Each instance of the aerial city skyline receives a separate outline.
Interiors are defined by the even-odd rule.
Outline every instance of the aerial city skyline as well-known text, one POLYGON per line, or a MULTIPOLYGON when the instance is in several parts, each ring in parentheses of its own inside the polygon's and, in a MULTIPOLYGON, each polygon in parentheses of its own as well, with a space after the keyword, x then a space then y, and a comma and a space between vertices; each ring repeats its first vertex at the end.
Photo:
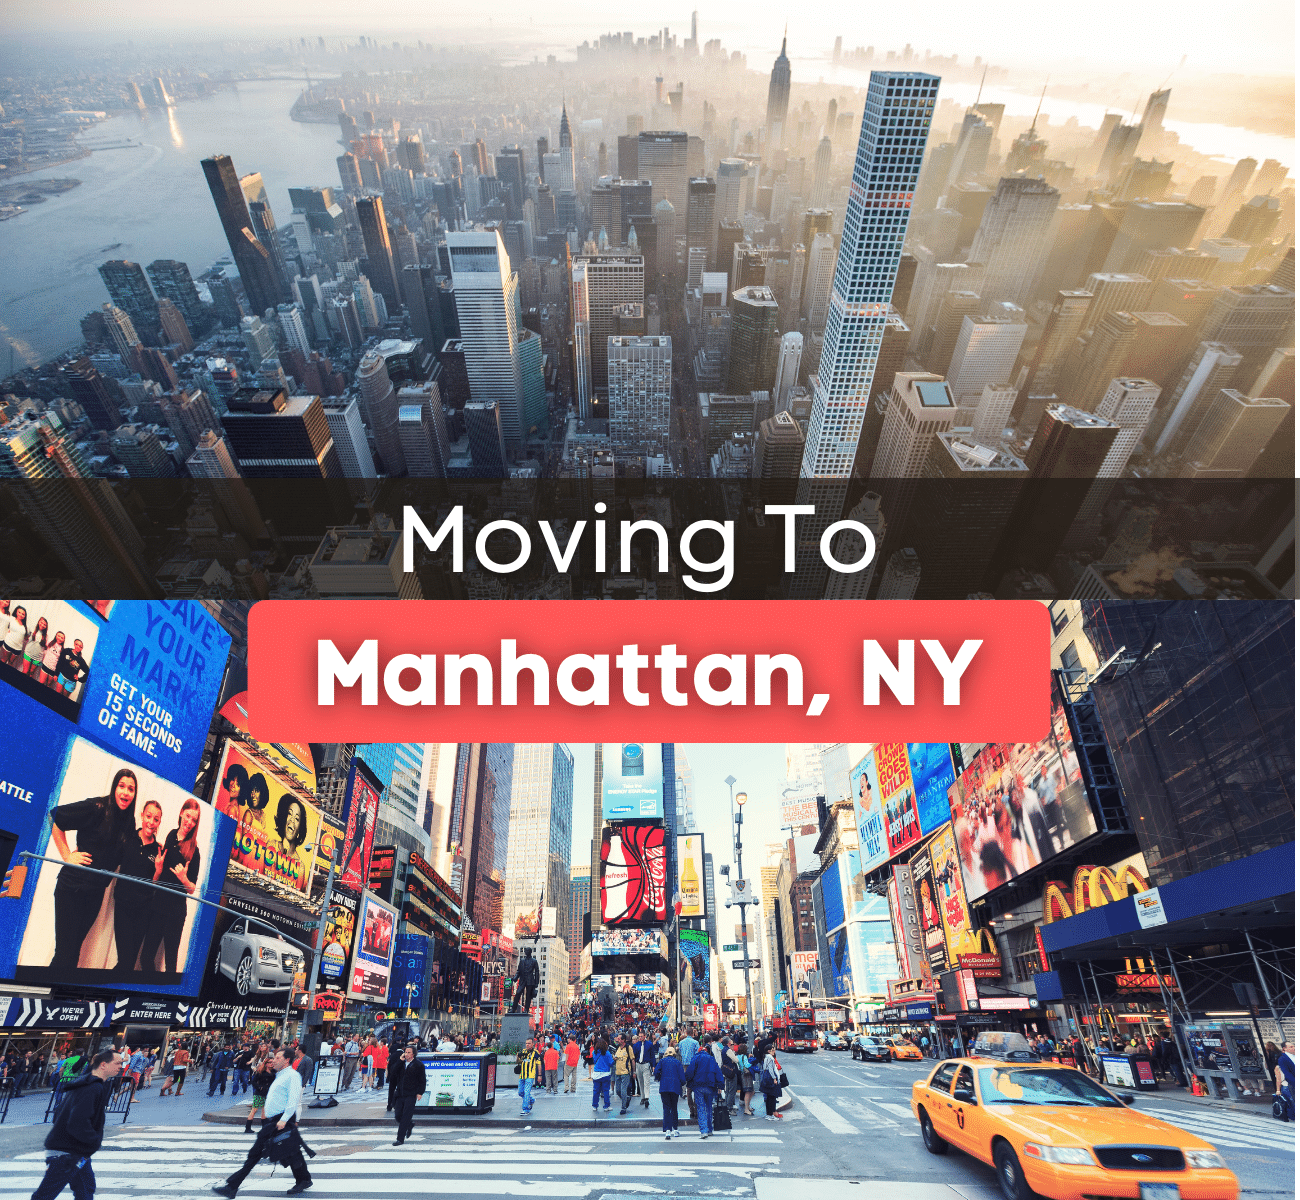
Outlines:
MULTIPOLYGON (((1133 586, 1119 567, 1143 560, 1138 586, 1156 594, 1180 568, 1208 558, 1250 566, 1222 594, 1281 595, 1286 531, 1270 507, 1248 531, 1227 520, 1212 552, 1133 517, 1123 480, 1224 482, 1292 477, 1294 426, 1294 186, 1288 161, 1212 157, 1194 147, 1206 97, 1189 95, 1181 124, 1179 78, 1091 125, 1055 106, 1078 107, 1078 81, 1043 85, 1032 110, 984 96, 1025 88, 1024 73, 975 57, 861 45, 837 36, 827 66, 857 74, 866 87, 794 79, 789 28, 770 68, 699 34, 698 12, 685 32, 609 33, 578 45, 575 57, 500 68, 481 52, 323 35, 259 52, 297 62, 307 81, 289 106, 294 176, 285 187, 275 145, 188 140, 182 120, 263 85, 186 67, 96 75, 84 109, 64 109, 56 130, 23 131, 50 96, 30 84, 11 97, 7 231, 92 218, 95 200, 131 178, 75 177, 115 154, 186 163, 159 216, 225 242, 212 261, 184 261, 145 229, 89 252, 46 286, 84 291, 94 269, 99 302, 80 318, 81 346, 48 359, 11 336, 0 473, 136 479, 501 479, 787 481, 816 506, 787 595, 863 597, 1133 586), (167 125, 172 147, 96 133, 109 111, 167 125), (842 517, 851 523, 832 548, 841 563, 857 563, 867 530, 878 554, 864 570, 827 572, 820 533, 842 517), (1086 481, 1045 529, 1028 507, 1064 479, 1086 481), (973 566, 955 523, 999 552, 973 566), (994 484, 973 516, 969 484, 994 484), (67 453, 33 459, 33 437, 67 453), (157 258, 114 257, 138 246, 157 258)), ((282 564, 250 513, 219 569, 270 578, 282 564)), ((84 580, 87 559, 45 533, 52 555, 84 580)), ((230 506, 216 506, 218 528, 231 533, 230 506)))

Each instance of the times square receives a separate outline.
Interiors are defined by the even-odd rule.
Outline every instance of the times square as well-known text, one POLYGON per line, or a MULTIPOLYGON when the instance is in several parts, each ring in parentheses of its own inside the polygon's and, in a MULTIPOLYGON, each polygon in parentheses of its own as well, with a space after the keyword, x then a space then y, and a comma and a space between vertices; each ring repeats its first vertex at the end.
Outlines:
POLYGON ((1049 734, 1037 743, 544 744, 259 742, 248 732, 247 605, 228 602, 31 601, 22 616, 78 641, 85 671, 51 680, 6 655, 0 663, 0 706, 25 737, 0 749, 6 855, 0 1148, 11 1163, 0 1192, 29 1195, 40 1184, 58 1121, 95 1088, 105 1125, 94 1165, 101 1196, 318 1190, 332 1194, 749 1195, 879 1184, 910 1197, 1077 1196, 1092 1186, 1156 1200, 1170 1181, 1190 1200, 1293 1191, 1294 1127, 1273 1115, 1293 1028, 1293 609, 1279 603, 1053 601, 1049 734), (294 1114, 302 1156, 257 1156, 246 1179, 238 1171, 261 1119, 294 1114))

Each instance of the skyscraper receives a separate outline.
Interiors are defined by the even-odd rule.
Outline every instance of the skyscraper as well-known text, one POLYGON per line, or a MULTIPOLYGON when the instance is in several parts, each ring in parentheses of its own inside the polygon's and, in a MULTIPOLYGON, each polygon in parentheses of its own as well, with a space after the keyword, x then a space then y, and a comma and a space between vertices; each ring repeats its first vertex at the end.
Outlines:
POLYGON ((688 134, 680 131, 643 131, 638 136, 638 178, 651 180, 652 189, 652 208, 656 208, 662 200, 668 200, 673 209, 676 235, 686 233, 687 197, 689 174, 687 161, 688 151, 688 134))
POLYGON ((1233 389, 1221 389, 1211 402, 1200 424, 1188 443, 1181 472, 1182 478, 1242 478, 1250 471, 1289 412, 1290 406, 1285 399, 1247 396, 1233 389))
POLYGON ((834 237, 828 232, 819 232, 814 235, 808 250, 801 304, 812 333, 819 333, 825 328, 830 309, 831 295, 836 273, 834 245, 834 237))
POLYGON ((788 332, 782 336, 778 352, 776 369, 772 392, 774 411, 779 413, 788 409, 791 390, 798 385, 803 347, 803 335, 796 332, 788 332))
MULTIPOLYGON (((435 413, 428 403, 401 403, 397 409, 397 432, 404 456, 409 478, 446 478, 446 468, 440 443, 446 441, 445 427, 440 441, 435 425, 435 413)), ((436 416, 443 418, 440 404, 436 416)))
POLYGON ((801 501, 817 505, 816 519, 805 518, 790 596, 816 598, 823 594, 825 572, 818 549, 822 527, 838 519, 844 506, 844 483, 852 472, 885 325, 891 313, 890 303, 939 82, 937 75, 876 71, 871 74, 844 224, 828 319, 819 363, 801 473, 810 486, 800 490, 801 501))
MULTIPOLYGON (((949 430, 956 416, 956 404, 948 384, 939 375, 899 372, 894 379, 877 450, 870 471, 871 479, 914 479, 919 477, 930 452, 934 436, 949 430)), ((891 521, 896 519, 891 508, 886 509, 891 521)))
POLYGON ((752 286, 733 291, 731 299, 731 346, 727 377, 727 391, 735 395, 761 390, 766 391, 773 377, 775 348, 778 344, 775 334, 779 333, 779 307, 769 287, 752 286))
POLYGON ((121 309, 134 321, 147 326, 157 322, 156 303, 143 269, 136 263, 123 260, 112 260, 102 264, 98 269, 113 304, 121 309))
POLYGON ((384 357, 372 349, 364 355, 357 369, 356 378, 366 421, 374 435, 376 447, 385 473, 394 477, 400 476, 406 472, 406 462, 398 426, 398 403, 395 389, 388 375, 384 357))
POLYGON ((109 447, 112 454, 126 468, 130 478, 174 478, 176 474, 175 464, 166 451, 156 433, 152 429, 136 424, 121 425, 109 438, 109 447))
MULTIPOLYGON (((715 203, 715 216, 718 223, 739 221, 747 207, 746 200, 749 165, 743 158, 723 158, 718 165, 716 179, 717 189, 715 203)), ((730 259, 729 253, 725 261, 729 265, 730 259)), ((714 263, 721 263, 720 257, 714 263)))
POLYGON ((969 253, 969 261, 984 264, 984 278, 980 293, 989 301, 1008 301, 1024 306, 1032 296, 1038 273, 1047 250, 1053 216, 1060 198, 1058 191, 1040 179, 1004 178, 999 180, 997 191, 985 209, 969 253))
POLYGON ((507 453, 503 434, 500 413, 494 401, 477 402, 472 400, 464 406, 462 411, 476 477, 504 477, 506 470, 507 453))
POLYGON ((514 746, 513 777, 511 793, 510 826, 502 920, 507 932, 513 933, 515 917, 519 911, 535 912, 539 902, 568 911, 574 786, 573 757, 566 745, 550 743, 519 743, 514 746))
MULTIPOLYGON (((587 323, 589 334, 590 386, 592 397, 604 395, 608 388, 608 339, 615 334, 614 310, 628 303, 643 303, 645 299, 645 261, 643 255, 632 253, 598 253, 574 256, 571 298, 575 326, 582 320, 587 323)), ((575 331, 575 352, 577 347, 577 335, 575 331)))
POLYGON ((898 550, 891 554, 886 562, 876 596, 877 600, 909 600, 914 597, 922 577, 922 564, 915 550, 909 546, 898 550))
POLYGON ((1043 408, 1055 393, 1060 366, 1081 331, 1093 294, 1080 290, 1066 290, 1058 292, 1036 348, 1027 365, 1026 375, 1017 404, 1021 424, 1035 429, 1043 408), (1031 404, 1031 397, 1040 399, 1037 405, 1031 404))
POLYGON ((583 944, 583 917, 589 914, 591 906, 591 868, 589 863, 574 864, 571 869, 569 903, 569 923, 565 940, 569 955, 569 981, 571 985, 578 982, 583 944))
POLYGON ((158 296, 168 298, 178 307, 192 331, 201 327, 205 314, 193 279, 186 263, 173 260, 160 260, 148 264, 146 271, 158 296))
POLYGON ((768 480, 797 480, 803 454, 804 436, 797 421, 789 411, 779 410, 771 417, 761 422, 755 442, 752 478, 768 480))
POLYGON ((1160 387, 1148 379, 1121 377, 1110 381, 1101 400, 1094 409, 1096 415, 1117 425, 1119 429, 1097 474, 1098 479, 1119 478, 1123 473, 1129 459, 1141 441, 1153 415, 1160 392, 1160 387))
POLYGON ((322 397, 322 403, 330 430, 339 456, 344 477, 350 479, 375 479, 377 474, 360 411, 360 405, 357 396, 322 397))
POLYGON ((992 305, 982 316, 964 316, 947 373, 950 388, 959 407, 972 410, 989 384, 999 388, 1007 384, 1028 328, 1023 310, 1012 304, 992 305))
POLYGON ((699 246, 706 250, 707 262, 710 266, 716 260, 717 238, 717 222, 715 218, 716 182, 709 178, 693 178, 688 181, 686 232, 688 250, 699 246))
POLYGON ((366 274, 377 291, 382 295, 392 314, 397 314, 401 306, 400 290, 387 226, 385 221, 383 199, 377 196, 369 196, 357 200, 357 217, 360 225, 368 263, 366 274))
POLYGON ((1059 393, 1063 402, 1084 411, 1094 412, 1111 380, 1121 371, 1137 334, 1138 322, 1127 311, 1111 311, 1106 314, 1089 334, 1078 338, 1067 360, 1059 393))
POLYGON ((829 136, 824 136, 819 143, 814 159, 813 178, 811 192, 811 206, 819 209, 827 207, 830 199, 829 180, 833 154, 832 142, 829 136))
POLYGON ((775 61, 770 75, 766 116, 766 146, 769 155, 783 144, 788 110, 791 82, 791 68, 786 52, 786 38, 783 34, 781 51, 775 61))
POLYGON ((494 230, 449 232, 447 240, 456 305, 471 395, 476 402, 494 404, 498 411, 508 457, 513 458, 522 450, 526 430, 523 424, 523 383, 519 347, 522 330, 518 275, 513 271, 499 233, 494 230))
POLYGON ((665 336, 616 336, 608 338, 608 360, 610 437, 616 449, 651 448, 666 448, 668 443, 672 387, 672 338, 665 336))
POLYGON ((1234 347, 1225 343, 1202 341, 1198 345, 1169 399, 1152 423, 1153 453, 1159 455, 1168 452, 1179 454, 1198 427, 1211 402, 1222 389, 1230 385, 1242 363, 1242 356, 1234 347))
POLYGON ((283 393, 250 390, 239 391, 229 400, 222 421, 230 447, 237 457, 240 474, 245 478, 269 478, 334 479, 343 477, 342 467, 320 399, 316 396, 297 396, 287 399, 283 393))
POLYGON ((231 159, 224 154, 202 160, 202 167, 250 306, 254 312, 261 314, 279 302, 279 283, 269 251, 259 240, 252 225, 246 200, 231 159))

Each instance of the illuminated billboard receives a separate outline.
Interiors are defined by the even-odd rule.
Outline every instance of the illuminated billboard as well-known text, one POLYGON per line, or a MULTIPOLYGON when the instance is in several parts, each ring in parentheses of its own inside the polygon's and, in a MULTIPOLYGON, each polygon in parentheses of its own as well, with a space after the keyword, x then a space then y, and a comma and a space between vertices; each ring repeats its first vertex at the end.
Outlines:
POLYGON ((602 817, 608 821, 647 820, 660 819, 664 817, 662 746, 658 743, 604 743, 602 755, 602 817))
POLYGON ((344 885, 358 892, 365 890, 368 884, 375 829, 377 823, 382 785, 373 771, 363 760, 354 756, 349 770, 344 815, 345 834, 339 868, 339 878, 344 885))
POLYGON ((382 1004, 387 997, 395 943, 397 912, 393 907, 367 892, 362 895, 351 975, 345 992, 349 998, 382 1004))
POLYGON ((667 917, 666 860, 665 832, 661 826, 630 825, 616 832, 607 828, 602 835, 600 891, 602 923, 608 925, 645 925, 662 923, 667 917))
POLYGON ((677 835, 677 892, 682 899, 681 917, 707 919, 707 891, 705 880, 704 840, 702 834, 693 833, 677 835))
POLYGON ((264 878, 306 894, 315 858, 314 848, 320 835, 321 813, 296 784, 290 787, 272 773, 270 777, 252 745, 227 739, 220 759, 212 804, 236 821, 237 829, 230 861, 264 878))
POLYGON ((907 743, 907 753, 922 837, 949 821, 948 790, 956 778, 951 748, 948 743, 907 743))
POLYGON ((711 995, 709 939, 707 931, 685 928, 680 930, 679 942, 680 974, 679 985, 683 988, 683 995, 692 995, 697 999, 707 1000, 711 995))
POLYGON ((976 900, 1097 832, 1097 822, 1084 787, 1076 749, 1069 728, 1059 686, 1054 677, 1051 692, 1051 727, 1049 735, 1036 743, 993 743, 985 746, 948 791, 957 854, 968 900, 976 900))

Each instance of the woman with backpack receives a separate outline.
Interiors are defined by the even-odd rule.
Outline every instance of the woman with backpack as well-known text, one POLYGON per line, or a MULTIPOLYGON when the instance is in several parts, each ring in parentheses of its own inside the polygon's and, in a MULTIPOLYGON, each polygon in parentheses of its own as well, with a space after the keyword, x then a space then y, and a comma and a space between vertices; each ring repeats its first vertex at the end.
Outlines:
POLYGON ((773 1050, 768 1046, 760 1073, 759 1088, 764 1095, 765 1107, 765 1120, 777 1120, 782 1119, 777 1110, 777 1103, 783 1089, 781 1082, 782 1070, 773 1050))

